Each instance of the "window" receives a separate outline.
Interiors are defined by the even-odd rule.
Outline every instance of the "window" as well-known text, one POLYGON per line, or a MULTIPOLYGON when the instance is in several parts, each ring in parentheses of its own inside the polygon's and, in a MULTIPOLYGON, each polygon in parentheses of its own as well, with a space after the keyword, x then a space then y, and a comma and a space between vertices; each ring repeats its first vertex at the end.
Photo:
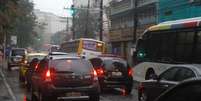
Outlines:
POLYGON ((87 73, 91 72, 92 68, 91 64, 86 60, 76 59, 60 59, 56 60, 52 60, 50 63, 50 67, 52 68, 55 68, 57 72, 58 71, 63 72, 69 71, 68 72, 80 73, 78 74, 83 73, 87 73))
POLYGON ((175 81, 175 76, 177 72, 179 69, 180 68, 174 67, 172 68, 171 68, 161 74, 160 77, 161 79, 171 81, 175 81))
POLYGON ((196 76, 194 72, 190 69, 182 67, 181 66, 175 77, 175 80, 178 81, 182 81, 187 79, 192 78, 196 76))

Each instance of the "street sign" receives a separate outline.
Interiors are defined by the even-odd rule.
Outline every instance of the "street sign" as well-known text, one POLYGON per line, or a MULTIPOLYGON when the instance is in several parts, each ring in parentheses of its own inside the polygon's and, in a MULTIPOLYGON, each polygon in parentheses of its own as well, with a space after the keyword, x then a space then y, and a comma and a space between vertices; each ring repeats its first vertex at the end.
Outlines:
POLYGON ((17 36, 11 36, 11 45, 17 45, 17 36))

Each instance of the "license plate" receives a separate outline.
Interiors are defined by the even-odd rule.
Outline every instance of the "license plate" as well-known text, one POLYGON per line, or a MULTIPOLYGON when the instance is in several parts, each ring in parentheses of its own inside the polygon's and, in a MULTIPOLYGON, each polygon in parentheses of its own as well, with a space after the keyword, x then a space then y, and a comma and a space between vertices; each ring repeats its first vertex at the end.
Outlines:
POLYGON ((79 92, 69 92, 71 93, 66 93, 66 96, 69 97, 76 97, 81 96, 81 93, 79 92))
POLYGON ((112 72, 112 76, 122 76, 122 73, 120 72, 112 72))

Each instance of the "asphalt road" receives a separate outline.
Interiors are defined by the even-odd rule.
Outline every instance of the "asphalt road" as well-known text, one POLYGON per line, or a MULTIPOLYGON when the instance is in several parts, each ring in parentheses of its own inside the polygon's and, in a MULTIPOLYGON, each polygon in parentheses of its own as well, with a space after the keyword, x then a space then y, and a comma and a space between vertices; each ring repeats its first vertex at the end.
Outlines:
MULTIPOLYGON (((7 69, 5 68, 3 68, 2 73, 0 69, 0 101, 30 101, 30 93, 22 86, 24 85, 19 83, 18 74, 18 67, 15 68, 14 67, 12 71, 7 71, 7 69)), ((137 93, 135 89, 133 89, 132 94, 127 96, 123 96, 121 90, 119 89, 113 89, 115 90, 110 90, 102 93, 100 99, 101 97, 101 101, 137 101, 137 93)))

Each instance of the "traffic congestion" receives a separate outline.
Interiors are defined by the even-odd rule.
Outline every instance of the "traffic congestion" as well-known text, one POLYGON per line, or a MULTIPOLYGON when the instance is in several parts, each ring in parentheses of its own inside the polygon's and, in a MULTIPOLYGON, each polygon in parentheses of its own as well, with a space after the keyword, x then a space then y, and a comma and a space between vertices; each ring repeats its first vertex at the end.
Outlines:
POLYGON ((201 98, 201 0, 0 0, 0 101, 199 101, 201 98))

